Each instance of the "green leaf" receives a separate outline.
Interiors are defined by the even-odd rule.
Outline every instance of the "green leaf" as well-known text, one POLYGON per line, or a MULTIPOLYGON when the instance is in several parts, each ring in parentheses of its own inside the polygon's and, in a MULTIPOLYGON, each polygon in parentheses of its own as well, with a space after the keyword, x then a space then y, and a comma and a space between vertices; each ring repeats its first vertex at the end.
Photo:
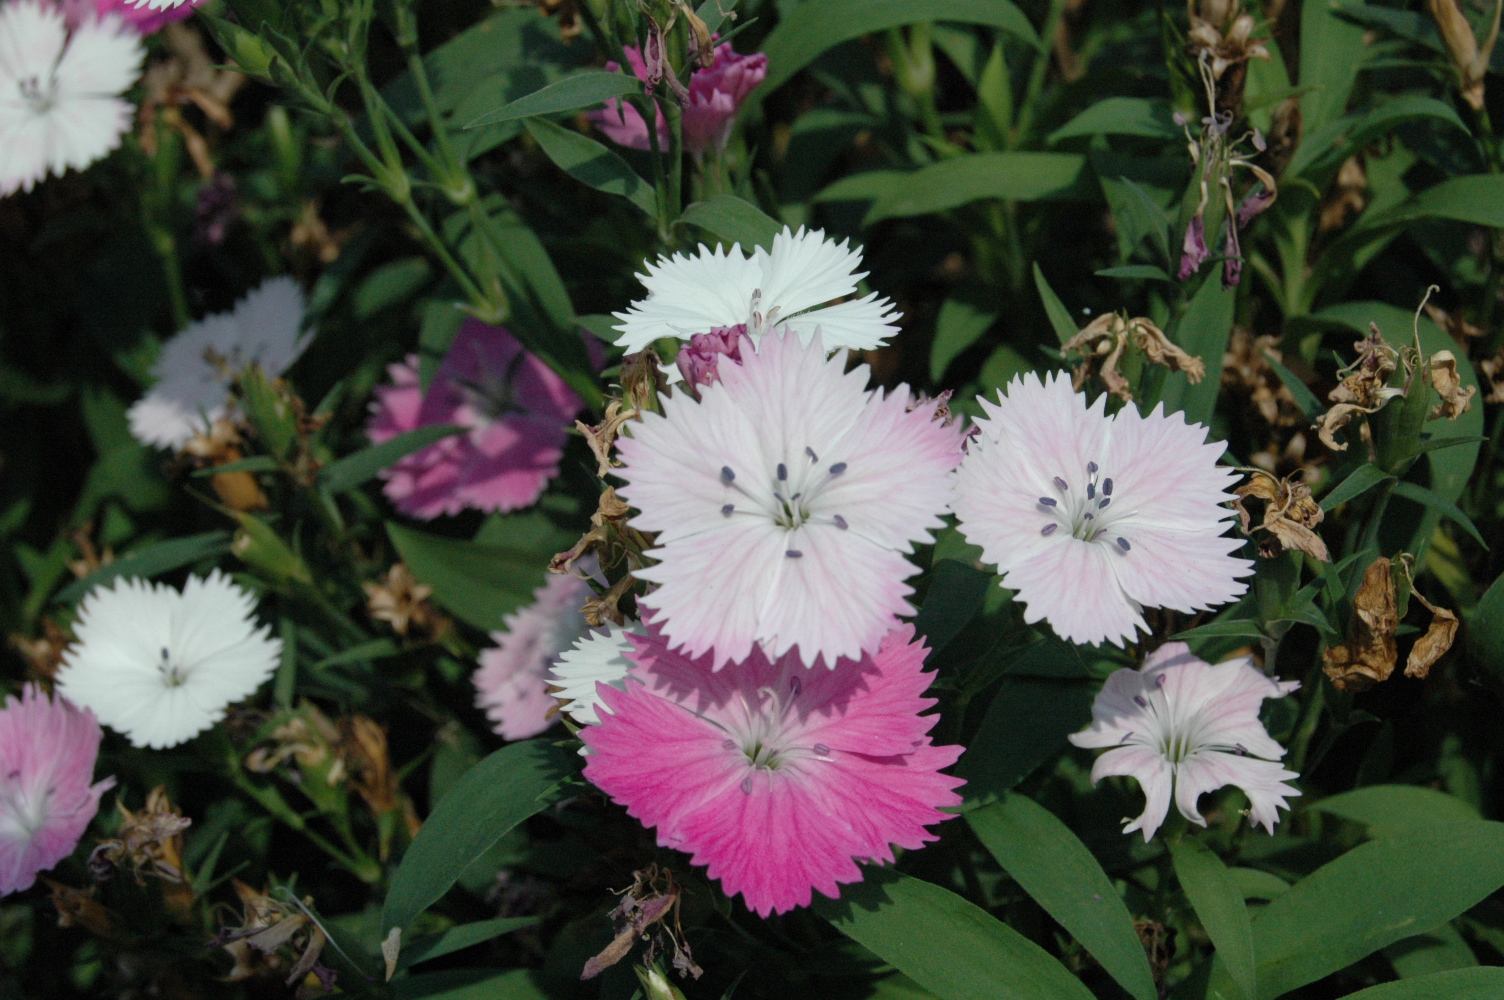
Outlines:
POLYGON ((405 456, 423 450, 441 439, 466 431, 463 427, 448 424, 427 426, 400 434, 380 444, 369 447, 344 457, 321 470, 318 476, 318 486, 333 493, 345 492, 364 483, 405 456))
POLYGON ((496 970, 492 969, 452 969, 402 978, 390 984, 394 1000, 550 1000, 551 994, 543 990, 535 981, 534 973, 527 969, 496 970))
POLYGON ((523 97, 469 121, 463 127, 468 129, 540 115, 544 115, 590 107, 610 99, 641 92, 641 83, 635 76, 621 72, 599 71, 587 71, 567 76, 523 97))
POLYGON ((1065 929, 1137 1000, 1156 1000, 1158 994, 1145 951, 1130 914, 1110 880, 1086 846, 1054 814, 1026 796, 1014 792, 993 805, 967 813, 966 818, 978 838, 1008 874, 1065 929))
POLYGON ((1192 639, 1199 639, 1228 637, 1258 639, 1266 638, 1257 621, 1250 619, 1238 619, 1236 620, 1215 621, 1176 633, 1172 638, 1175 641, 1188 641, 1192 639))
POLYGON ((811 201, 874 201, 895 189, 911 171, 874 170, 855 174, 837 180, 812 196, 811 201))
POLYGON ((1452 924, 1445 923, 1426 933, 1407 938, 1386 947, 1383 952, 1401 979, 1414 979, 1452 970, 1475 967, 1480 963, 1473 951, 1452 924))
POLYGON ((402 947, 397 964, 399 970, 476 945, 512 931, 537 924, 541 918, 536 916, 524 917, 502 918, 473 922, 452 927, 442 932, 416 939, 409 945, 402 947))
POLYGON ((1228 874, 1244 899, 1272 900, 1289 891, 1289 884, 1277 876, 1261 870, 1242 867, 1233 867, 1228 869, 1228 874))
POLYGON ((433 599, 472 626, 488 631, 506 628, 503 616, 531 599, 534 589, 542 583, 548 555, 505 546, 481 544, 431 535, 388 522, 387 531, 402 558, 420 581, 434 588, 433 599))
POLYGON ((1189 837, 1168 841, 1176 874, 1200 921, 1228 972, 1247 1000, 1254 1000, 1258 995, 1256 985, 1256 965, 1252 926, 1241 888, 1219 857, 1199 841, 1189 837))
POLYGON ((1365 463, 1331 489, 1320 503, 1322 509, 1327 512, 1361 495, 1368 490, 1381 483, 1394 478, 1372 463, 1365 463))
POLYGON ((1387 213, 1382 221, 1406 221, 1425 218, 1442 218, 1494 228, 1504 227, 1504 174, 1479 174, 1452 178, 1431 186, 1387 213))
POLYGON ((1504 574, 1495 579, 1478 603, 1466 617, 1466 641, 1473 658, 1492 672, 1500 679, 1504 679, 1504 574))
POLYGON ((1095 271, 1095 276, 1132 280, 1153 280, 1173 283, 1175 279, 1171 278, 1162 268, 1152 265, 1139 264, 1110 267, 1095 271))
POLYGON ((525 121, 526 129, 552 161, 563 171, 582 183, 601 191, 626 198, 651 217, 656 216, 656 196, 652 186, 638 176, 620 156, 593 139, 544 119, 531 118, 525 121))
POLYGON ((366 321, 387 309, 405 303, 425 285, 432 273, 432 264, 423 256, 407 256, 376 267, 356 288, 351 299, 352 310, 357 320, 366 321))
POLYGON ((1495 1000, 1504 995, 1504 968, 1495 966, 1463 969, 1378 985, 1348 995, 1344 1000, 1495 1000))
POLYGON ((1373 785, 1317 800, 1310 808, 1316 811, 1331 814, 1369 827, 1372 834, 1383 835, 1442 824, 1478 821, 1480 817, 1476 809, 1461 799, 1427 787, 1404 785, 1373 785))
POLYGON ((1167 413, 1182 410, 1189 423, 1210 424, 1221 384, 1219 375, 1234 316, 1236 289, 1223 289, 1219 280, 1210 276, 1202 283, 1175 326, 1173 338, 1180 347, 1204 361, 1206 373, 1199 383, 1191 384, 1184 372, 1170 372, 1165 376, 1161 400, 1167 413))
POLYGON ((231 537, 228 531, 212 531, 153 544, 129 551, 111 563, 74 582, 57 594, 55 600, 62 605, 72 605, 81 599, 96 586, 107 584, 119 577, 136 577, 147 579, 182 567, 192 563, 226 554, 229 550, 231 537))
POLYGON ((768 216, 753 204, 733 195, 721 194, 701 202, 693 203, 683 212, 678 221, 694 225, 730 243, 739 245, 749 253, 754 247, 771 248, 774 237, 787 227, 768 216))
POLYGON ((1413 483, 1401 481, 1393 487, 1393 493, 1434 509, 1464 529, 1487 551, 1488 546, 1482 535, 1463 511, 1452 501, 1431 490, 1413 483))
POLYGON ((1504 823, 1481 821, 1438 825, 1364 843, 1318 869, 1267 906, 1254 920, 1260 1000, 1269 1000, 1343 968, 1385 946, 1456 917, 1504 885, 1504 823))
POLYGON ((1306 384, 1297 376, 1280 362, 1265 352, 1264 359, 1276 373, 1292 395, 1305 416, 1313 421, 1326 409, 1306 384))
POLYGON ((1363 29, 1341 18, 1329 2, 1304 3, 1301 12, 1298 85, 1313 88, 1302 96, 1300 104, 1304 133, 1308 138, 1324 125, 1343 114, 1364 56, 1363 29))
POLYGON ((783 16, 762 45, 768 60, 768 72, 761 89, 764 94, 772 92, 830 48, 843 42, 885 29, 924 21, 945 21, 986 25, 1004 30, 1037 49, 1041 45, 1038 34, 1023 13, 1009 0, 824 0, 783 9, 783 16))
POLYGON ((402 651, 391 639, 383 637, 367 641, 324 658, 314 665, 315 670, 350 663, 366 662, 396 655, 402 651))
POLYGON ((1173 120, 1173 110, 1166 100, 1128 97, 1110 97, 1089 107, 1048 137, 1047 143, 1053 145, 1065 139, 1101 135, 1126 135, 1153 138, 1184 139, 1184 130, 1173 120))
POLYGON ((886 218, 910 217, 941 212, 983 199, 1001 199, 1021 201, 1046 200, 1091 200, 1094 196, 1086 168, 1086 157, 1077 154, 1033 152, 995 152, 968 154, 936 162, 894 179, 871 207, 863 221, 864 227, 886 218))
POLYGON ((413 919, 446 893, 464 870, 518 824, 550 805, 560 783, 577 772, 572 755, 541 738, 507 745, 471 768, 426 819, 393 876, 382 912, 382 938, 393 928, 406 929, 413 919))
POLYGON ((1037 262, 1033 266, 1035 284, 1048 318, 1062 345, 1075 337, 1079 330, 1069 311, 1054 292, 1045 277, 1037 262))
POLYGON ((1067 734, 1081 730, 1090 720, 1095 684, 1012 676, 1005 678, 992 701, 977 732, 957 764, 955 773, 968 782, 961 790, 968 803, 985 803, 1009 790, 1067 745, 1067 734))
POLYGON ((812 908, 848 936, 942 1000, 1093 1000, 1091 992, 1048 953, 974 904, 941 887, 888 869, 864 866, 864 881, 844 887, 839 901, 817 895, 812 908))
POLYGON ((931 349, 930 370, 932 381, 939 382, 952 361, 978 340, 997 321, 998 315, 962 298, 952 296, 942 303, 937 317, 935 336, 931 349))
POLYGON ((1418 448, 1418 454, 1471 444, 1478 444, 1489 439, 1483 436, 1450 436, 1448 437, 1439 437, 1422 441, 1418 448))
POLYGON ((933 564, 925 600, 914 621, 916 633, 925 638, 932 654, 944 648, 966 625, 981 607, 988 588, 992 583, 992 576, 964 563, 949 559, 939 559, 933 564))
POLYGON ((1322 184, 1355 152, 1365 148, 1381 137, 1392 132, 1403 123, 1423 119, 1439 121, 1455 128, 1466 137, 1471 133, 1450 105, 1436 99, 1413 94, 1404 94, 1387 101, 1363 114, 1344 117, 1330 122, 1317 133, 1311 134, 1300 144, 1286 169, 1286 175, 1292 177, 1303 174, 1317 184, 1322 184))
POLYGON ((268 456, 253 456, 248 458, 194 471, 191 475, 195 478, 202 478, 237 472, 249 472, 254 473, 278 471, 282 466, 274 459, 268 456))

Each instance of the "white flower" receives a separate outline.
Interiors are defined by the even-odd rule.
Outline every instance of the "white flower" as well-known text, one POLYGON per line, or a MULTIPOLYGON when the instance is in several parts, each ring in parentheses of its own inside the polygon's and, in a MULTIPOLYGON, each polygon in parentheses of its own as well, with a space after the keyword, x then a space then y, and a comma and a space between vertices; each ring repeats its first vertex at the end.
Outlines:
POLYGON ((1121 669, 1110 675, 1094 703, 1092 725, 1069 738, 1078 747, 1111 748, 1096 761, 1091 777, 1093 784, 1108 775, 1134 776, 1146 794, 1146 811, 1125 824, 1124 833, 1142 830, 1147 843, 1167 816, 1172 790, 1180 813, 1193 823, 1207 825, 1196 806, 1200 795, 1231 784, 1242 789, 1250 801, 1249 819, 1271 833, 1287 798, 1302 794, 1284 781, 1299 777, 1276 762, 1286 754, 1284 748, 1269 736, 1258 716, 1263 699, 1283 697, 1298 688, 1300 683, 1274 681, 1255 667, 1250 656, 1212 666, 1192 655, 1186 643, 1170 642, 1152 653, 1139 670, 1121 669))
POLYGON ((634 620, 624 627, 609 623, 607 632, 591 631, 558 656, 547 679, 564 712, 580 725, 597 725, 600 721, 597 710, 601 703, 596 683, 603 683, 625 691, 627 675, 633 665, 626 657, 634 648, 628 636, 646 634, 646 630, 634 620))
POLYGON ((1014 380, 996 404, 979 399, 987 417, 976 422, 978 432, 958 472, 956 512, 961 532, 1003 576, 1002 585, 1017 592, 1030 624, 1045 618, 1059 636, 1075 643, 1123 642, 1144 626, 1143 607, 1167 607, 1187 613, 1232 601, 1247 589, 1238 579, 1253 572, 1251 562, 1231 556, 1243 541, 1226 535, 1233 512, 1224 506, 1237 473, 1216 463, 1226 446, 1206 441, 1206 428, 1158 408, 1145 418, 1131 404, 1112 416, 1105 415, 1105 394, 1090 406, 1064 373, 1043 381, 1032 373, 1014 380))
POLYGON ((139 9, 143 7, 155 10, 163 10, 176 8, 181 6, 186 3, 192 2, 192 0, 138 0, 132 5, 139 9))
POLYGON ((827 350, 844 349, 863 350, 878 347, 898 328, 892 323, 899 315, 890 301, 869 293, 865 298, 825 305, 856 292, 862 254, 825 238, 822 230, 790 232, 787 227, 774 240, 771 252, 757 247, 749 259, 735 243, 728 253, 702 245, 697 256, 678 254, 647 265, 647 273, 637 276, 650 293, 623 313, 614 314, 622 335, 616 342, 630 352, 641 351, 659 338, 685 339, 725 328, 744 328, 756 344, 769 328, 787 325, 806 345, 818 329, 827 350))
POLYGON ((88 166, 115 148, 130 124, 134 108, 119 96, 136 81, 144 54, 139 36, 118 17, 84 19, 70 34, 61 8, 36 0, 12 0, 0 7, 0 196, 30 189, 50 172, 56 175, 88 166))
POLYGON ((299 337, 305 305, 304 294, 294 279, 286 276, 268 280, 237 303, 231 312, 214 314, 188 327, 165 344, 152 370, 158 381, 128 412, 132 435, 145 444, 177 449, 226 413, 229 397, 228 379, 256 363, 268 379, 280 376, 300 355, 312 336, 299 337))
POLYGON ((164 748, 180 744, 223 719, 227 706, 251 695, 276 670, 282 650, 282 640, 271 637, 269 627, 257 627, 254 598, 216 570, 206 579, 191 577, 182 591, 136 579, 118 579, 113 586, 98 586, 78 605, 77 642, 66 651, 56 682, 57 690, 75 704, 92 710, 102 723, 124 734, 138 747, 164 748))

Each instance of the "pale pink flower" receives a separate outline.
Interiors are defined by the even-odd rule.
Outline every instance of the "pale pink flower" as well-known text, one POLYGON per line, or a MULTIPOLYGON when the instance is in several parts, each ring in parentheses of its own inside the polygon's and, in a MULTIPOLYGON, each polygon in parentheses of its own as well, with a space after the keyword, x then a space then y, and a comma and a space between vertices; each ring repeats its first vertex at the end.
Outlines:
POLYGON ((892 845, 913 850, 937 838, 925 828, 949 817, 938 809, 958 805, 961 780, 938 772, 958 759, 962 746, 933 746, 928 734, 938 717, 919 715, 936 702, 922 696, 934 675, 922 672, 926 649, 907 624, 886 636, 877 653, 842 671, 808 670, 792 655, 770 661, 761 650, 717 673, 707 658, 695 661, 672 651, 660 635, 632 636, 634 666, 623 691, 602 682, 600 724, 580 733, 589 750, 584 775, 658 835, 658 844, 688 853, 729 895, 742 894, 748 907, 763 916, 810 904, 813 889, 836 898, 840 884, 861 880, 857 861, 893 861, 892 845))
POLYGON ((477 691, 476 704, 493 721, 495 732, 507 740, 525 739, 549 729, 557 715, 558 703, 548 689, 547 674, 552 663, 578 640, 590 632, 580 608, 592 592, 584 579, 570 575, 552 575, 536 590, 533 603, 503 617, 507 630, 490 633, 496 647, 484 650, 479 657, 480 667, 472 678, 477 691))
POLYGON ((144 2, 139 4, 133 0, 58 0, 57 6, 64 12, 70 27, 75 27, 93 13, 101 18, 111 15, 119 16, 130 27, 143 36, 153 34, 167 25, 185 19, 206 0, 181 0, 177 6, 149 6, 144 2))
POLYGON ((996 404, 980 399, 985 414, 958 473, 956 513, 962 533, 1003 576, 1002 583, 1027 605, 1026 622, 1048 621, 1058 635, 1074 643, 1124 642, 1145 626, 1141 610, 1154 605, 1189 613, 1233 600, 1247 589, 1237 578, 1251 574, 1252 562, 1231 556, 1242 541, 1225 535, 1232 512, 1223 505, 1238 474, 1216 463, 1225 445, 1206 442, 1206 428, 1157 408, 1145 418, 1131 405, 1110 417, 1105 414, 1105 394, 1089 407, 1083 394, 1073 392, 1069 375, 1057 374, 1043 382, 1033 373, 1014 380, 996 404))
POLYGON ((416 355, 388 368, 394 384, 377 388, 367 432, 372 443, 381 443, 401 433, 436 424, 454 424, 468 429, 401 459, 383 473, 385 493, 404 514, 425 520, 470 509, 505 512, 532 505, 558 471, 568 428, 583 403, 545 363, 526 351, 507 330, 467 319, 425 393, 420 384, 416 355))
MULTIPOLYGON (((767 58, 765 54, 739 55, 726 43, 715 47, 713 66, 692 72, 688 90, 689 99, 682 107, 682 139, 685 149, 696 154, 724 146, 741 105, 766 76, 767 58)), ((606 108, 588 114, 594 124, 609 138, 620 145, 641 150, 651 149, 648 131, 640 112, 625 102, 614 98, 606 101, 606 108)), ((638 79, 647 80, 651 76, 637 47, 626 46, 623 51, 638 79)), ((667 123, 659 111, 657 118, 660 149, 667 151, 669 144, 667 123)), ((607 70, 620 71, 620 64, 608 61, 607 70)))
POLYGON ((638 600, 674 647, 695 658, 714 650, 713 666, 745 660, 757 644, 776 659, 796 646, 805 665, 872 654, 900 616, 913 613, 905 580, 919 571, 906 558, 914 543, 929 541, 952 497, 951 472, 961 455, 961 430, 937 418, 937 402, 915 399, 905 385, 891 392, 868 391, 866 365, 847 372, 845 351, 828 359, 819 335, 802 348, 797 337, 778 331, 765 335, 757 351, 744 344, 741 365, 721 359, 718 383, 702 388, 699 401, 680 393, 663 400, 663 415, 647 413, 619 440, 621 496, 640 511, 630 524, 657 534, 651 565, 634 574, 658 587, 638 600))
POLYGON ((91 784, 102 732, 91 711, 76 708, 60 697, 50 699, 33 684, 25 685, 20 700, 11 695, 0 710, 0 896, 30 888, 39 871, 47 870, 71 854, 96 813, 101 795, 115 784, 113 777, 91 784))
POLYGON ((1299 683, 1273 680, 1256 668, 1250 656, 1211 665, 1193 656, 1185 643, 1171 641, 1150 655, 1139 670, 1119 669, 1109 676, 1093 705, 1093 724, 1069 738, 1077 747, 1110 748, 1096 760, 1091 776, 1093 783, 1108 775, 1132 776, 1147 795, 1145 812, 1125 825, 1124 833, 1141 830, 1147 843, 1167 816, 1172 790, 1180 813, 1197 825, 1207 825, 1196 806, 1201 795, 1230 784, 1242 789, 1250 802, 1249 819, 1271 833, 1288 798, 1302 794, 1284 781, 1299 777, 1277 762, 1286 752, 1259 721, 1259 711, 1265 698, 1280 698, 1299 688, 1299 683))

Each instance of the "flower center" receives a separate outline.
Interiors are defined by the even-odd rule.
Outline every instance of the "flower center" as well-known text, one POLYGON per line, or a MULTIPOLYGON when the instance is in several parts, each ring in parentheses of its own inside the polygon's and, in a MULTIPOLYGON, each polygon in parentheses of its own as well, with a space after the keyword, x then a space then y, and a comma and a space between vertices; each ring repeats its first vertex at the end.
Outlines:
POLYGON ((54 100, 56 88, 55 81, 50 80, 44 85, 40 78, 34 76, 19 81, 18 86, 22 100, 28 105, 33 114, 43 114, 51 110, 54 100))
POLYGON ((519 401, 516 389, 517 375, 525 355, 520 349, 508 365, 504 372, 484 371, 479 378, 472 380, 456 379, 466 403, 486 425, 526 410, 519 401))
POLYGON ((8 773, 0 787, 0 804, 4 805, 0 812, 0 837, 7 839, 18 837, 30 838, 41 828, 46 819, 47 805, 54 789, 48 784, 33 790, 36 794, 29 794, 25 783, 21 779, 21 771, 17 769, 8 773))
POLYGON ((748 319, 746 325, 746 331, 756 341, 775 326, 781 317, 781 307, 775 305, 764 314, 761 310, 762 290, 757 288, 752 294, 748 319))
MULTIPOLYGON (((769 493, 761 497, 743 487, 730 466, 722 466, 720 478, 726 493, 740 494, 741 500, 730 499, 720 507, 721 514, 728 519, 738 515, 763 517, 790 533, 810 523, 830 524, 841 530, 848 530, 849 524, 841 514, 824 511, 819 499, 826 488, 847 471, 847 462, 822 463, 813 447, 806 446, 801 457, 793 462, 778 462, 769 472, 769 493)), ((790 547, 785 554, 787 558, 800 558, 804 553, 790 547)))
POLYGON ((1138 511, 1124 510, 1120 504, 1114 508, 1114 483, 1111 477, 1100 477, 1100 468, 1096 462, 1088 462, 1084 487, 1074 488, 1062 476, 1054 476, 1052 482, 1054 495, 1038 497, 1037 508, 1049 518, 1040 530, 1042 535, 1049 536, 1064 528, 1073 538, 1087 542, 1105 542, 1125 553, 1131 551, 1131 542, 1114 528, 1116 522, 1131 516, 1138 511))
POLYGON ((178 688, 187 682, 189 672, 188 668, 173 661, 168 647, 162 647, 160 656, 159 669, 163 679, 164 686, 168 688, 178 688))
POLYGON ((823 744, 804 745, 798 742, 797 732, 790 724, 790 713, 802 690, 802 683, 797 676, 790 676, 785 693, 772 686, 758 689, 756 702, 743 700, 744 722, 722 744, 723 749, 738 753, 747 770, 741 784, 744 794, 752 791, 754 773, 761 771, 770 773, 786 768, 795 761, 805 759, 830 759, 831 749, 823 744))
POLYGON ((1143 711, 1149 734, 1131 733, 1123 742, 1143 742, 1174 766, 1204 751, 1218 751, 1246 755, 1248 751, 1241 743, 1224 744, 1214 738, 1215 721, 1204 718, 1199 711, 1186 716, 1176 708, 1162 691, 1165 681, 1163 673, 1154 677, 1155 689, 1146 695, 1135 695, 1133 701, 1143 711))

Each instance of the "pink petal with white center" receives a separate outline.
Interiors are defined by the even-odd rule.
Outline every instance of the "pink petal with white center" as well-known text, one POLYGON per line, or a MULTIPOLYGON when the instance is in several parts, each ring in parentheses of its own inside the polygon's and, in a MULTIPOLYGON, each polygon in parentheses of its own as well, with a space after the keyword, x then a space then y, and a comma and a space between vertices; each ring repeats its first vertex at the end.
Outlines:
POLYGON ((763 915, 809 904, 814 890, 835 898, 841 883, 860 880, 859 861, 891 861, 893 844, 913 849, 935 838, 926 828, 948 817, 938 808, 959 804, 958 780, 938 772, 958 758, 961 747, 933 747, 927 735, 936 718, 917 714, 934 703, 920 696, 932 676, 921 672, 925 650, 907 626, 885 638, 877 655, 839 672, 809 671, 790 656, 772 662, 759 651, 719 672, 670 650, 661 634, 633 637, 635 667, 624 691, 601 683, 601 723, 581 733, 590 750, 585 775, 646 825, 657 829, 659 844, 688 852, 730 894, 742 894, 749 908, 763 915))

